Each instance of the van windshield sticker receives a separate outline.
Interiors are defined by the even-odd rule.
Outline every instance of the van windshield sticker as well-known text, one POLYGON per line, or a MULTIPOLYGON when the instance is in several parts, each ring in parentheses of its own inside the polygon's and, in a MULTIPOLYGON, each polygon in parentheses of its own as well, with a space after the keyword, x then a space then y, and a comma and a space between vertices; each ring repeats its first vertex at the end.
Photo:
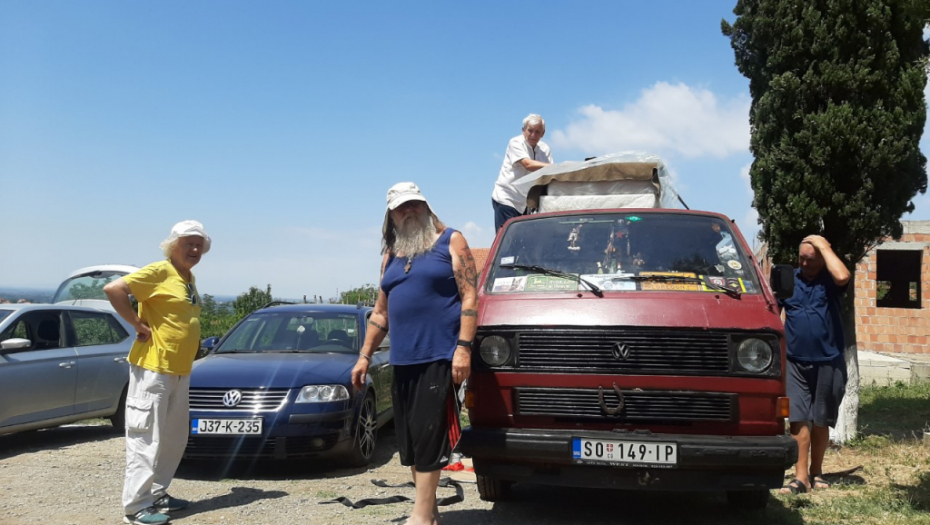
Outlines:
POLYGON ((642 220, 641 217, 637 216, 628 216, 627 218, 626 216, 626 220, 632 222, 638 222, 638 221, 642 220))
POLYGON ((502 257, 500 261, 501 266, 502 265, 509 264, 513 264, 516 262, 516 258, 513 256, 509 256, 507 257, 502 257))
POLYGON ((517 292, 524 291, 526 287, 527 276, 514 277, 496 278, 493 285, 492 292, 517 292))
MULTIPOLYGON (((623 280, 623 278, 633 277, 635 274, 627 273, 616 273, 614 274, 582 274, 581 278, 590 282, 605 290, 618 291, 634 291, 637 289, 636 282, 629 280, 623 280)), ((579 282, 577 290, 587 290, 587 287, 579 282)))
POLYGON ((573 279, 544 275, 531 275, 527 277, 525 288, 526 291, 572 291, 577 290, 578 283, 573 279))

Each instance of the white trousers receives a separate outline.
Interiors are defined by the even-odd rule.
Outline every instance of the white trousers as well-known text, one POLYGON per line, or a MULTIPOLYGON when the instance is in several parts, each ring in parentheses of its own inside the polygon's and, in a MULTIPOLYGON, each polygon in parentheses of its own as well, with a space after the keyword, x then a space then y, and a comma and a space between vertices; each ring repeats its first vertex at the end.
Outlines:
POLYGON ((126 470, 122 501, 126 515, 133 514, 153 505, 154 501, 165 495, 180 462, 188 440, 190 377, 158 373, 130 364, 130 378, 126 403, 126 470))

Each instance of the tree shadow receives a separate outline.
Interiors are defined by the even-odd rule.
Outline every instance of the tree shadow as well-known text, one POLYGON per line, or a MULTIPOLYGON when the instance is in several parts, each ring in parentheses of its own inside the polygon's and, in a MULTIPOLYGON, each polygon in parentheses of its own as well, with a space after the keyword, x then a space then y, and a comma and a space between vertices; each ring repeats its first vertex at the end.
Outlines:
POLYGON ((19 432, 12 434, 0 436, 0 459, 8 459, 26 453, 32 453, 45 450, 58 449, 91 442, 102 441, 122 437, 122 432, 107 424, 94 425, 76 424, 70 424, 65 426, 19 432))
POLYGON ((352 477, 387 464, 392 460, 397 448, 397 443, 393 425, 389 424, 379 429, 379 438, 371 462, 365 467, 348 467, 337 457, 324 457, 294 460, 278 460, 266 458, 246 458, 188 459, 182 462, 175 477, 184 479, 201 480, 238 479, 247 480, 284 480, 352 477))
POLYGON ((276 499, 288 496, 289 493, 278 490, 268 491, 254 488, 244 487, 232 487, 229 493, 212 497, 204 500, 195 501, 191 502, 191 506, 181 511, 173 511, 171 515, 173 519, 178 519, 201 513, 209 512, 234 507, 246 506, 256 501, 267 499, 276 499))
POLYGON ((918 481, 916 485, 907 485, 893 484, 892 488, 901 493, 903 497, 913 509, 923 512, 930 511, 930 472, 923 472, 918 475, 918 481))
POLYGON ((859 409, 859 435, 864 438, 871 436, 884 436, 898 442, 921 438, 930 418, 930 399, 923 396, 906 396, 897 394, 900 388, 891 387, 880 391, 878 395, 872 396, 862 402, 859 409))
POLYGON ((491 510, 455 510, 454 506, 441 510, 443 525, 474 525, 488 523, 501 525, 585 523, 585 525, 694 524, 734 525, 762 521, 769 525, 802 525, 804 521, 799 511, 780 500, 770 496, 765 511, 740 511, 729 506, 723 492, 647 492, 557 487, 527 484, 518 484, 513 487, 512 500, 494 503, 491 510))

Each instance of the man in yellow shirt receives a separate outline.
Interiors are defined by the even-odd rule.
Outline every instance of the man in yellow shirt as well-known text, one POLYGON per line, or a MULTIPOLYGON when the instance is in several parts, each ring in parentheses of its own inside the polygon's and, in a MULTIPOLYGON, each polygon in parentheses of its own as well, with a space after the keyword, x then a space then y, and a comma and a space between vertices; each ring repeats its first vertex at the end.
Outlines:
POLYGON ((160 525, 169 521, 168 512, 185 508, 190 502, 168 496, 167 491, 182 457, 187 442, 189 418, 188 394, 192 364, 199 347, 201 305, 191 270, 210 249, 211 241, 200 222, 189 220, 177 223, 161 246, 166 258, 106 285, 104 290, 115 310, 137 330, 137 337, 129 353, 130 379, 126 402, 126 472, 122 500, 126 523, 141 525, 160 525), (132 305, 130 294, 139 302, 138 316, 132 305))

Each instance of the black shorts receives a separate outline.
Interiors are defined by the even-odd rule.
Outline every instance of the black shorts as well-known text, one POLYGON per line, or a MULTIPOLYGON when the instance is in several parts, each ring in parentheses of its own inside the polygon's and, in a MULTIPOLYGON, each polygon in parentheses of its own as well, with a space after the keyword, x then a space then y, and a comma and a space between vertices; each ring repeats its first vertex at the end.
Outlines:
POLYGON ((790 400, 790 422, 800 422, 809 421, 818 426, 835 426, 838 417, 839 407, 844 396, 847 378, 845 360, 843 356, 836 360, 826 363, 803 363, 787 360, 786 392, 790 400))
POLYGON ((405 466, 415 466, 418 472, 429 472, 439 470, 448 464, 452 446, 450 435, 457 434, 458 412, 454 409, 455 403, 451 372, 451 361, 441 360, 422 364, 395 366, 392 393, 395 426, 401 463, 405 466))

